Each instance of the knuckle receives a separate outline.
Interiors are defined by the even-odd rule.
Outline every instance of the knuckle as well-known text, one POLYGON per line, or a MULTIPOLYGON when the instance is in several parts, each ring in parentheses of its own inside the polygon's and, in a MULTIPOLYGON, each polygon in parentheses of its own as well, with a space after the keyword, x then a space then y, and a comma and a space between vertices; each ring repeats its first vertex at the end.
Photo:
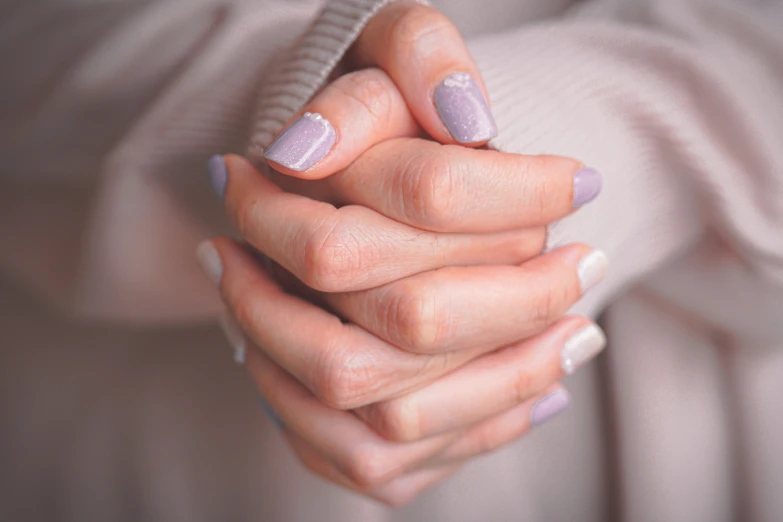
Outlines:
POLYGON ((394 442, 412 442, 421 439, 421 424, 420 409, 414 400, 405 397, 370 406, 374 409, 372 416, 375 420, 374 425, 377 432, 387 440, 394 442))
POLYGON ((442 44, 442 35, 450 35, 455 31, 454 27, 446 16, 435 10, 424 6, 414 6, 405 10, 395 19, 390 28, 390 37, 392 45, 399 46, 409 50, 425 50, 437 41, 442 44))
POLYGON ((349 478, 360 487, 372 489, 381 486, 388 480, 387 476, 389 472, 390 466, 389 458, 381 447, 369 443, 365 443, 356 446, 349 455, 347 464, 345 466, 345 471, 349 478))
POLYGON ((494 451, 503 445, 505 441, 501 439, 497 432, 494 430, 488 430, 484 429, 475 434, 471 446, 471 455, 476 456, 492 452, 494 451))
POLYGON ((425 284, 404 282, 399 285, 390 307, 387 327, 391 336, 405 348, 416 353, 431 353, 437 350, 448 333, 449 325, 449 311, 441 298, 425 284))
POLYGON ((390 79, 380 69, 366 69, 347 74, 336 81, 333 85, 344 96, 354 103, 358 104, 372 120, 372 127, 387 127, 391 119, 394 103, 393 93, 395 88, 390 79))
POLYGON ((530 398, 531 392, 535 389, 536 381, 536 375, 527 367, 521 367, 514 372, 511 382, 511 388, 512 398, 516 404, 519 404, 530 398))
POLYGON ((544 227, 536 227, 534 228, 529 228, 516 232, 509 236, 509 243, 503 247, 508 249, 510 259, 516 264, 522 263, 540 255, 545 245, 548 230, 544 227))
POLYGON ((314 367, 311 380, 314 394, 326 405, 335 409, 344 410, 349 410, 361 405, 361 400, 373 383, 370 368, 366 362, 357 353, 338 347, 336 342, 332 342, 332 346, 328 346, 323 355, 314 367))
POLYGON ((233 297, 232 312, 238 324, 243 325, 253 325, 257 326, 264 323, 260 319, 261 315, 259 303, 255 293, 249 289, 233 297))
POLYGON ((307 231, 307 237, 304 244, 303 282, 314 289, 325 292, 333 292, 343 290, 352 281, 352 277, 362 265, 361 252, 361 239, 350 217, 340 209, 329 218, 307 231))
POLYGON ((458 217, 461 210, 457 200, 459 187, 456 182, 458 177, 456 162, 449 155, 441 152, 417 157, 408 162, 403 171, 401 193, 404 214, 412 221, 428 228, 447 231, 458 217))

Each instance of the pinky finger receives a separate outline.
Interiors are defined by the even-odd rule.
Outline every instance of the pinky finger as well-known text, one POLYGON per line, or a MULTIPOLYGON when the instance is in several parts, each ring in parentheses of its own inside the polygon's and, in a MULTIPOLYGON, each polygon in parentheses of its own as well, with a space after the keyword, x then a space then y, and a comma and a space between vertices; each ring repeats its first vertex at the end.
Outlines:
POLYGON ((456 463, 483 454, 493 452, 525 435, 531 428, 542 424, 552 419, 567 409, 571 402, 571 397, 567 390, 560 384, 554 384, 538 395, 507 411, 477 424, 470 428, 455 442, 435 459, 430 463, 436 467, 456 463))

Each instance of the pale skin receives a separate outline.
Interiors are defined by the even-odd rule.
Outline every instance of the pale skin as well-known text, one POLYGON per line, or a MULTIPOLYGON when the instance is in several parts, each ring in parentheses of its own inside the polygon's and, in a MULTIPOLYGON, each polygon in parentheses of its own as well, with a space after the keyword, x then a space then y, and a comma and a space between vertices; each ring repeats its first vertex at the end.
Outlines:
POLYGON ((593 250, 588 245, 570 245, 542 255, 547 225, 573 212, 573 173, 583 166, 577 160, 552 156, 527 156, 480 149, 484 142, 456 145, 434 109, 430 93, 452 71, 469 72, 484 90, 478 70, 456 29, 443 15, 428 7, 400 2, 387 5, 367 26, 352 52, 351 61, 367 67, 336 79, 301 110, 321 114, 334 126, 338 139, 328 155, 304 173, 271 163, 277 174, 272 183, 240 156, 225 157, 228 173, 223 202, 245 245, 225 237, 211 240, 223 267, 217 284, 233 323, 240 327, 248 347, 245 363, 262 396, 282 419, 284 436, 305 466, 325 479, 393 506, 403 504, 456 470, 465 461, 516 440, 531 428, 531 407, 562 385, 561 347, 572 334, 592 322, 588 318, 563 316, 585 291, 577 273, 580 261, 593 250))

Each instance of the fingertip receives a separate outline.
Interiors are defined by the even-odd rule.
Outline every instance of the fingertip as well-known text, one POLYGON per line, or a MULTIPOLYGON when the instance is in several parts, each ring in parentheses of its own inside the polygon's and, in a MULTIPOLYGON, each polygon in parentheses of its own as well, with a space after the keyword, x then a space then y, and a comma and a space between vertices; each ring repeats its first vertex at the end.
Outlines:
MULTIPOLYGON (((292 175, 299 176, 311 169, 329 154, 337 141, 337 133, 331 122, 321 114, 316 112, 305 112, 281 132, 264 152, 264 157, 274 169, 280 171, 279 166, 292 175)), ((314 176, 306 176, 310 179, 314 176)))
POLYGON ((572 208, 576 209, 594 200, 600 193, 602 189, 602 177, 600 173, 592 168, 586 167, 582 167, 573 174, 573 195, 572 208))
POLYGON ((486 143, 497 136, 498 128, 489 106, 487 99, 472 75, 466 72, 454 72, 441 81, 436 87, 433 94, 433 103, 441 121, 453 139, 462 145, 478 146, 486 143))

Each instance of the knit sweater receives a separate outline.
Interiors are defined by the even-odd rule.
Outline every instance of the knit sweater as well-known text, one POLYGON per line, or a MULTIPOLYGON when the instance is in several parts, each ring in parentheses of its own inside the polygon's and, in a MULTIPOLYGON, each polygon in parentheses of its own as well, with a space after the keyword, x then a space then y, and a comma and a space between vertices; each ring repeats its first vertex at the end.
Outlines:
MULTIPOLYGON (((577 158, 604 174, 604 190, 598 199, 549 228, 549 247, 579 241, 606 251, 610 259, 610 275, 572 311, 602 318, 610 341, 606 356, 565 382, 576 398, 571 413, 501 452, 470 464, 455 478, 402 511, 392 512, 306 476, 268 425, 246 419, 244 410, 198 415, 190 429, 158 414, 144 395, 128 397, 138 423, 150 428, 128 440, 118 428, 104 428, 116 451, 96 463, 97 474, 81 473, 90 448, 80 446, 53 456, 14 430, 0 456, 17 477, 49 469, 55 497, 74 480, 67 520, 119 519, 124 491, 151 501, 134 504, 145 520, 207 520, 229 496, 237 520, 489 521, 493 520, 772 521, 783 519, 783 247, 783 9, 774 1, 664 0, 500 1, 433 1, 464 31, 486 83, 500 134, 489 146, 508 152, 561 154, 577 158), (224 423, 261 431, 262 437, 231 432, 261 470, 229 458, 221 482, 235 484, 232 493, 206 495, 187 458, 197 445, 191 434, 221 415, 224 423), (30 453, 51 456, 32 467, 20 457, 30 453), (147 480, 163 473, 178 479, 153 486, 147 480), (151 466, 141 470, 128 463, 135 453, 151 466), (126 477, 115 485, 97 478, 106 474, 126 477), (37 450, 10 452, 21 440, 37 450), (148 445, 153 442, 181 449, 163 452, 148 445), (95 487, 109 500, 95 504, 95 487), (263 473, 284 477, 273 484, 263 473)), ((126 345, 132 337, 119 325, 97 334, 89 326, 61 326, 53 312, 142 326, 157 323, 179 324, 177 336, 195 343, 189 324, 211 317, 219 304, 191 260, 197 240, 227 229, 200 173, 204 158, 217 151, 245 153, 260 164, 260 154, 283 123, 327 81, 349 46, 383 0, 331 0, 322 7, 311 2, 205 0, 146 2, 96 1, 19 6, 0 22, 6 54, 0 62, 4 77, 0 153, 0 263, 7 289, 0 326, 3 371, 14 378, 3 393, 16 399, 0 412, 2 426, 23 426, 33 402, 18 391, 36 379, 35 364, 21 369, 17 349, 52 357, 43 345, 88 361, 117 355, 83 351, 91 343, 126 345), (42 324, 37 338, 17 324, 42 324)), ((34 478, 0 489, 0 504, 23 516, 25 506, 17 500, 36 488, 34 478)), ((76 382, 56 388, 65 400, 134 384, 76 382)), ((173 338, 150 336, 142 367, 158 368, 173 338)), ((210 380, 241 395, 233 368, 210 369, 210 380)), ((105 411, 98 409, 90 422, 73 420, 70 430, 88 438, 105 411)), ((182 411, 200 411, 201 404, 171 395, 165 398, 182 411)), ((89 376, 92 366, 87 361, 71 371, 89 376)), ((195 379, 184 384, 196 396, 195 379)))

